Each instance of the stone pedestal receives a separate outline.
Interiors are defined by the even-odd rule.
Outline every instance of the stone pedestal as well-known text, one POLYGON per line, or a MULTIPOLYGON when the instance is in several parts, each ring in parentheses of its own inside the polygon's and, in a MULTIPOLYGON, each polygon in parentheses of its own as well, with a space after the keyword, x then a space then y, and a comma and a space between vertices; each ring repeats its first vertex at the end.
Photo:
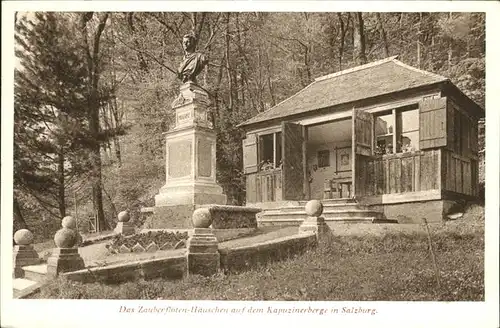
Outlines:
POLYGON ((309 232, 315 233, 318 238, 322 235, 330 230, 324 219, 321 215, 323 211, 323 206, 321 202, 317 200, 310 200, 305 206, 305 211, 308 216, 302 223, 299 228, 299 233, 311 233, 309 232))
POLYGON ((13 274, 14 278, 23 277, 24 275, 23 266, 33 265, 41 263, 41 258, 40 260, 38 253, 34 249, 32 245, 33 241, 33 234, 29 230, 25 229, 17 230, 14 236, 14 240, 17 245, 14 246, 13 257, 13 266, 14 270, 13 274))
POLYGON ((210 104, 208 94, 194 83, 186 83, 181 86, 179 97, 173 102, 172 107, 175 111, 175 125, 172 130, 166 133, 166 183, 155 197, 155 208, 154 217, 169 215, 173 207, 180 213, 174 218, 180 222, 188 222, 197 204, 226 204, 226 198, 221 187, 216 183, 216 135, 209 117, 208 110, 210 104))
POLYGON ((134 224, 130 222, 130 215, 128 211, 123 211, 118 214, 118 221, 117 225, 114 230, 114 232, 118 234, 129 235, 135 234, 135 228, 134 224))
POLYGON ((135 227, 132 223, 128 222, 118 222, 117 225, 114 230, 115 233, 120 234, 127 235, 131 235, 135 234, 135 227))
POLYGON ((60 273, 76 271, 84 268, 85 266, 84 262, 82 258, 79 254, 77 248, 57 248, 53 250, 52 255, 48 258, 47 263, 47 275, 53 277, 59 275, 60 273))
POLYGON ((299 229, 299 233, 303 233, 312 232, 319 236, 323 234, 328 231, 329 231, 329 228, 325 221, 323 217, 307 217, 300 226, 299 229))
POLYGON ((218 243, 217 239, 210 228, 195 228, 192 236, 188 239, 187 246, 187 250, 188 274, 197 274, 205 276, 209 276, 217 273, 220 268, 220 255, 218 251, 218 243))
POLYGON ((53 277, 65 272, 77 271, 84 268, 85 266, 84 262, 78 251, 78 247, 75 247, 78 240, 78 233, 74 230, 67 228, 73 226, 67 222, 69 221, 63 221, 63 227, 57 231, 54 237, 54 241, 57 248, 53 249, 51 256, 47 259, 47 275, 53 277))
POLYGON ((22 268, 23 266, 34 265, 41 263, 41 258, 40 260, 38 253, 34 249, 32 245, 16 245, 14 247, 13 256, 14 278, 22 277, 24 272, 22 268))

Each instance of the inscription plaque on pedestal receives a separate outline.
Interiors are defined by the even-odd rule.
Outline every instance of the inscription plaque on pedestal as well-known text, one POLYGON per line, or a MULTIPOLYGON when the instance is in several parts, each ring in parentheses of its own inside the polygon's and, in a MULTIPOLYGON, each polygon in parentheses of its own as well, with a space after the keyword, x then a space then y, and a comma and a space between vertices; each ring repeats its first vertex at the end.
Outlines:
POLYGON ((212 173, 212 142, 203 140, 198 140, 198 175, 201 177, 211 177, 212 173))
POLYGON ((181 141, 174 142, 168 145, 168 167, 169 177, 174 178, 179 178, 189 176, 191 172, 191 160, 192 144, 190 140, 185 140, 181 141))

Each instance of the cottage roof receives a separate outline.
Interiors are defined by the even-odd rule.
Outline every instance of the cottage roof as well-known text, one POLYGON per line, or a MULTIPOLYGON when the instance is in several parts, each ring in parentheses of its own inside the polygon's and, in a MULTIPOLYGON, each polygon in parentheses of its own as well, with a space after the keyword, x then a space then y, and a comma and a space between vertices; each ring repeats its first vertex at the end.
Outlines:
POLYGON ((313 82, 295 94, 268 110, 257 115, 241 124, 242 126, 303 113, 347 103, 364 99, 432 84, 449 80, 448 78, 412 67, 397 60, 397 56, 387 58, 317 78, 313 82))

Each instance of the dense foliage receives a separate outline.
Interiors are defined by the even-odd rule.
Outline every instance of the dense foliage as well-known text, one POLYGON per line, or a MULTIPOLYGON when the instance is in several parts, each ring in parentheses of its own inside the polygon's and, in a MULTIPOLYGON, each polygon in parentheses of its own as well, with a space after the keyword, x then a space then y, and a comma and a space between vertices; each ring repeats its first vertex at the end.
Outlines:
POLYGON ((164 183, 164 132, 168 130, 173 114, 170 105, 177 93, 180 82, 173 73, 182 56, 181 39, 186 32, 193 32, 198 38, 198 49, 207 55, 210 63, 198 80, 213 98, 211 111, 217 132, 217 178, 228 196, 229 203, 243 204, 245 196, 242 166, 241 133, 237 124, 273 106, 306 86, 316 77, 397 54, 400 60, 410 65, 446 76, 480 105, 484 106, 485 78, 485 13, 275 13, 267 12, 181 13, 147 12, 81 13, 30 13, 19 16, 16 23, 16 37, 20 67, 16 69, 15 158, 15 220, 18 225, 32 225, 41 219, 52 220, 66 214, 86 217, 90 214, 98 216, 102 229, 115 220, 116 214, 127 207, 134 215, 142 205, 153 206, 153 197, 164 183))

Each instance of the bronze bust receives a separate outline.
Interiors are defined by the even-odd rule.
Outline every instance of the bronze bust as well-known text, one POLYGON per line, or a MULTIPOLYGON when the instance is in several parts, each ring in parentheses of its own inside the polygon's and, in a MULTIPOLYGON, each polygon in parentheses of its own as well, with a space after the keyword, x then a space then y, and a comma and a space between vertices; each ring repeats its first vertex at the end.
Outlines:
POLYGON ((196 39, 193 34, 188 34, 183 37, 182 45, 183 43, 184 55, 183 60, 178 69, 178 76, 181 81, 185 83, 190 82, 196 83, 196 77, 204 68, 207 65, 208 61, 203 53, 195 52, 196 44, 196 39))

